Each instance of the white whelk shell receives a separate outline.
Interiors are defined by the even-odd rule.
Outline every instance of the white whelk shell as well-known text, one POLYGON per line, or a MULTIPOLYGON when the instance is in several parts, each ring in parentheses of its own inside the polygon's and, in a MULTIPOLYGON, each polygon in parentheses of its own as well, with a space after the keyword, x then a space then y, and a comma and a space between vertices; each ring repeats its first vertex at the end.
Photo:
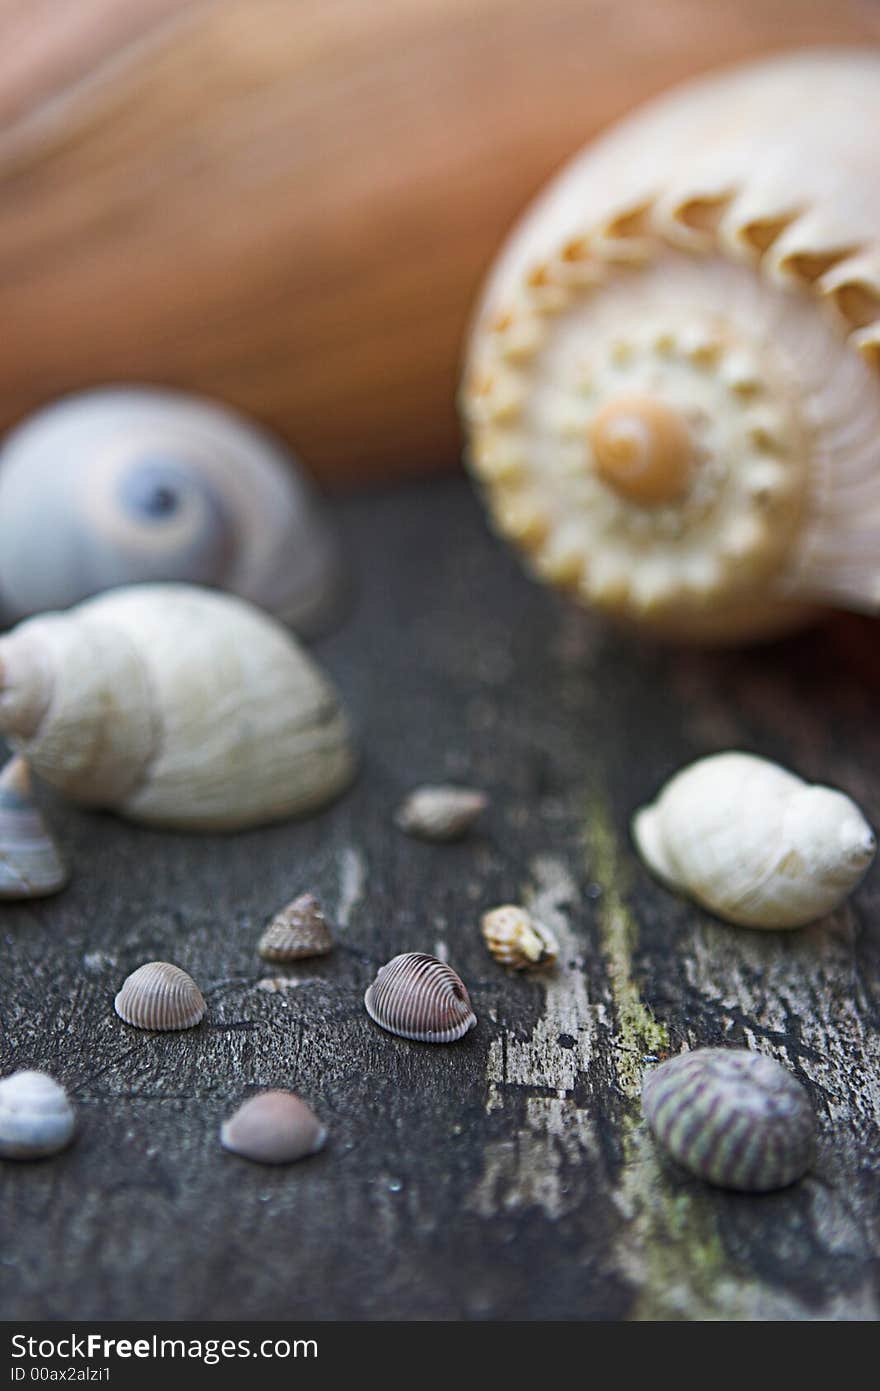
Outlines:
POLYGON ((61 890, 68 881, 69 875, 33 798, 29 771, 26 761, 20 757, 12 757, 0 774, 0 899, 24 899, 46 896, 61 890))
POLYGON ((812 786, 773 763, 746 753, 728 752, 698 760, 670 780, 654 803, 635 814, 632 829, 637 848, 651 871, 670 886, 735 924, 761 928, 789 928, 803 925, 834 911, 857 886, 874 857, 877 840, 858 807, 844 794, 823 786, 812 786))
POLYGON ((248 1098, 221 1127, 220 1135, 223 1148, 257 1162, 272 1164, 289 1163, 318 1152, 325 1144, 327 1132, 309 1106, 295 1094, 281 1090, 270 1090, 248 1098))
POLYGON ((72 1140, 75 1129, 75 1115, 64 1088, 49 1075, 37 1070, 21 1070, 0 1080, 0 1158, 31 1159, 51 1155, 65 1148, 72 1140))
POLYGON ((157 1031, 171 1031, 187 1029, 196 1026, 203 1018, 206 1011, 206 1003, 196 983, 188 973, 169 962, 153 961, 144 964, 127 977, 115 998, 114 1005, 115 1011, 124 1022, 141 1029, 157 1031))
POLYGON ((428 840, 441 842, 458 839, 466 832, 488 805, 488 796, 479 790, 449 785, 426 785, 413 790, 395 813, 395 823, 407 833, 428 840))
POLYGON ((0 609, 8 622, 72 604, 115 586, 158 580, 187 581, 229 590, 268 610, 303 634, 325 624, 338 600, 340 570, 338 550, 311 489, 295 460, 267 434, 225 406, 173 391, 134 387, 109 387, 69 396, 37 412, 9 435, 0 453, 0 609))
POLYGON ((318 900, 310 893, 304 893, 280 910, 269 924, 260 940, 258 947, 259 954, 267 961, 284 962, 324 955, 333 949, 333 938, 318 900))
POLYGON ((552 965, 558 954, 558 942, 550 930, 533 918, 525 908, 517 905, 503 905, 486 912, 481 919, 481 930, 491 955, 501 964, 519 970, 552 965))
POLYGON ((40 776, 73 801, 114 810, 135 820, 185 829, 238 829, 313 810, 331 800, 352 780, 355 763, 347 721, 334 688, 285 627, 240 598, 192 586, 167 584, 122 587, 61 614, 45 614, 28 620, 0 639, 0 729, 40 776))
POLYGON ((462 980, 450 966, 431 955, 423 953, 405 953, 395 957, 379 970, 376 979, 366 991, 364 1002, 368 1015, 381 1027, 398 1036, 421 1042, 439 1043, 452 1042, 462 1038, 477 1023, 466 988, 462 980))

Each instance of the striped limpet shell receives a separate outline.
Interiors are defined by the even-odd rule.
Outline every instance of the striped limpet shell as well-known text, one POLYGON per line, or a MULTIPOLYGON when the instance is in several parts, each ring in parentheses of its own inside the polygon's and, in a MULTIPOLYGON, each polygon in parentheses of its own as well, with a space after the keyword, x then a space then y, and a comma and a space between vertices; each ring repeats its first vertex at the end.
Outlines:
POLYGON ((201 1021, 206 1011, 206 1003, 196 983, 186 972, 171 963, 153 961, 144 964, 127 977, 114 1002, 116 1013, 128 1024, 145 1030, 166 1031, 180 1030, 193 1027, 201 1021))
POLYGON ((312 893, 304 893, 278 911, 267 926, 258 944, 259 954, 266 960, 276 962, 286 962, 328 954, 333 948, 333 937, 317 898, 312 893))
POLYGON ((376 979, 366 991, 364 1002, 368 1015, 385 1030, 401 1037, 421 1042, 446 1043, 458 1040, 477 1024, 466 987, 454 970, 434 956, 423 953, 405 953, 395 957, 379 970, 376 979))
POLYGON ((771 1058, 749 1050, 713 1048, 696 1050, 670 1059, 648 1075, 642 1087, 642 1110, 658 1144, 676 1161, 695 1176, 717 1186, 747 1192, 762 1192, 785 1187, 802 1177, 814 1161, 816 1131, 815 1115, 805 1089, 784 1067, 771 1058))

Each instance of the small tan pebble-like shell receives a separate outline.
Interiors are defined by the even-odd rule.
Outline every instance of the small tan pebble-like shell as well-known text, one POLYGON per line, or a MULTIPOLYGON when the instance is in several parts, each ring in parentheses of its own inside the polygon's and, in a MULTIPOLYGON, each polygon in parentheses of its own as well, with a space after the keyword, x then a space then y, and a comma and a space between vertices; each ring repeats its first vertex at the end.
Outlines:
POLYGON ((364 1000, 368 1015, 384 1029, 401 1037, 421 1042, 439 1043, 452 1042, 462 1038, 477 1023, 465 985, 454 970, 436 957, 422 953, 406 953, 397 956, 380 969, 376 978, 366 992, 364 1000))
POLYGON ((284 962, 328 954, 333 948, 333 937, 316 896, 306 893, 299 896, 281 910, 272 920, 261 937, 258 948, 259 954, 267 961, 284 962))
POLYGON ((0 1158, 27 1159, 46 1157, 63 1149, 72 1141, 75 1129, 75 1115, 64 1088, 50 1076, 40 1071, 22 1070, 0 1080, 0 1158))
POLYGON ((644 1079, 641 1108, 657 1141, 679 1164, 696 1176, 714 1185, 741 1191, 762 1192, 784 1187, 799 1179, 812 1164, 815 1148, 816 1121, 812 1106, 803 1085, 775 1060, 745 1049, 710 1048, 689 1052, 664 1062, 644 1079))
POLYGON ((126 1023, 145 1030, 167 1031, 188 1029, 198 1024, 206 1013, 205 1000, 193 979, 182 969, 168 962, 154 961, 143 965, 127 977, 114 1002, 115 1011, 126 1023))
POLYGON ((450 841, 462 837, 488 805, 488 797, 482 791, 451 785, 427 785, 412 791, 394 815, 396 824, 407 833, 431 841, 450 841))
POLYGON ((69 874, 33 798, 28 765, 22 757, 12 757, 0 774, 0 899, 24 899, 46 896, 61 890, 68 883, 69 874))
POLYGON ((838 790, 810 785, 773 763, 749 754, 729 752, 701 759, 671 778, 655 801, 635 814, 632 830, 638 851, 652 872, 669 885, 736 925, 770 929, 802 926, 835 910, 855 888, 873 859, 876 848, 875 835, 856 804, 838 790))
POLYGON ((327 1136, 326 1130, 308 1105, 293 1093, 281 1090, 271 1090, 249 1097, 221 1127, 220 1135, 223 1148, 249 1159, 266 1164, 286 1164, 316 1153, 323 1147, 327 1136))
POLYGON ((558 943, 550 930, 534 919, 526 909, 517 905, 503 905, 485 913, 481 920, 481 930, 490 953, 500 964, 520 970, 551 965, 558 955, 558 943))

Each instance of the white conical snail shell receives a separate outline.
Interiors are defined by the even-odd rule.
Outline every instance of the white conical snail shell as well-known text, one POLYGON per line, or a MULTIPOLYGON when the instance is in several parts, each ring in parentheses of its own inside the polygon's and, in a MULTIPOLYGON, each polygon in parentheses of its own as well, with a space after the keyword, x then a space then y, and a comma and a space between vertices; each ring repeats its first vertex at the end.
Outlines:
POLYGON ((0 1157, 18 1159, 40 1158, 58 1152, 71 1142, 75 1129, 75 1115, 64 1088, 46 1073, 33 1070, 22 1070, 0 1080, 0 1157))
POLYGON ((535 204, 510 239, 490 277, 471 338, 462 402, 469 428, 469 453, 499 529, 523 548, 536 575, 566 588, 584 603, 676 635, 717 641, 768 633, 802 621, 816 603, 880 609, 880 169, 873 136, 880 116, 880 52, 846 49, 805 51, 691 82, 639 112, 573 161, 535 204))
POLYGON ((748 754, 729 752, 698 760, 668 782, 654 803, 635 814, 632 831, 638 850, 654 875, 732 923, 757 928, 787 928, 801 926, 834 911, 857 885, 873 859, 876 847, 874 834, 857 806, 846 795, 826 787, 810 785, 771 762, 748 754))
POLYGON ((170 584, 119 588, 64 613, 31 618, 0 640, 0 729, 46 781, 75 801, 116 810, 135 820, 192 829, 230 829, 262 823, 316 808, 337 795, 353 776, 354 760, 345 717, 332 686, 282 625, 239 598, 193 587, 170 584))
POLYGON ((295 460, 261 430, 225 406, 168 390, 117 386, 71 395, 41 410, 11 432, 0 451, 0 612, 9 621, 70 605, 109 588, 139 582, 173 580, 209 585, 240 594, 306 634, 327 620, 338 597, 340 571, 338 550, 310 487, 295 460))
POLYGON ((33 798, 29 770, 25 760, 17 756, 10 760, 0 773, 0 899, 22 899, 46 896, 59 891, 68 881, 68 872, 33 798))

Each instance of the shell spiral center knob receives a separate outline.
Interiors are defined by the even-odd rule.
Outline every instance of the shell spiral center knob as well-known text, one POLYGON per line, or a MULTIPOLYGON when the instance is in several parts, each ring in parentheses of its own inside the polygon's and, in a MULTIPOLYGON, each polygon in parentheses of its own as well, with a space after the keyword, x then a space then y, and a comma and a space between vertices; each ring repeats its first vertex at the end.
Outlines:
POLYGON ((608 402, 589 424, 587 434, 594 456, 596 470, 601 479, 618 493, 634 503, 650 506, 675 501, 687 490, 695 463, 693 442, 686 422, 680 413, 660 400, 648 395, 621 396, 608 402))

